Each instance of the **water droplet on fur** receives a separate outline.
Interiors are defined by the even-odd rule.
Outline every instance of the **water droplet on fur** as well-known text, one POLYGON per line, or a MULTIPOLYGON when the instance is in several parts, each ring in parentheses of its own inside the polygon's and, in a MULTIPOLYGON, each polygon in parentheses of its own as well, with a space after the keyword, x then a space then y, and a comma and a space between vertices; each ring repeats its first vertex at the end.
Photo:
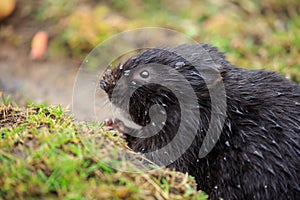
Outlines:
POLYGON ((160 112, 162 115, 166 115, 166 112, 164 110, 160 110, 160 112))
POLYGON ((199 162, 201 160, 197 159, 196 162, 199 162))
POLYGON ((240 190, 241 186, 240 183, 239 185, 238 183, 237 188, 239 188, 240 190))
POLYGON ((218 186, 215 186, 214 189, 218 189, 218 186))
POLYGON ((131 81, 131 85, 134 86, 138 84, 134 81, 131 81))
POLYGON ((123 64, 120 64, 119 67, 120 70, 124 69, 123 68, 123 64))
POLYGON ((200 76, 200 75, 198 71, 192 71, 191 74, 192 75, 200 76))
POLYGON ((163 107, 167 107, 167 105, 163 103, 162 104, 163 107))
POLYGON ((266 189, 269 187, 266 185, 263 187, 266 189))
POLYGON ((236 109, 236 113, 241 114, 239 115, 244 115, 244 113, 238 109, 236 109))
POLYGON ((146 70, 145 70, 141 72, 140 75, 142 78, 148 78, 149 76, 149 72, 146 70))
POLYGON ((260 126, 261 130, 266 131, 264 132, 268 132, 266 128, 264 126, 260 126))
POLYGON ((151 126, 156 126, 155 122, 150 123, 153 125, 151 126))
POLYGON ((171 163, 173 163, 173 160, 170 160, 171 163))
POLYGON ((130 70, 125 70, 124 72, 124 76, 129 76, 130 74, 130 70))
POLYGON ((299 102, 295 102, 296 107, 297 106, 300 106, 300 103, 299 102))
POLYGON ((183 62, 179 62, 175 63, 175 69, 179 69, 181 67, 185 65, 185 63, 183 62))
POLYGON ((272 167, 268 166, 267 169, 269 172, 275 175, 275 173, 272 167))
POLYGON ((263 157, 262 153, 256 150, 253 152, 253 153, 261 158, 263 158, 263 157))
POLYGON ((163 122, 160 124, 164 125, 167 123, 163 122))
POLYGON ((225 145, 229 147, 231 146, 229 142, 230 141, 225 141, 225 145))
POLYGON ((279 96, 280 96, 284 94, 285 93, 277 92, 275 93, 279 96))
POLYGON ((165 150, 164 154, 168 154, 165 150))
POLYGON ((223 158, 225 162, 227 160, 226 156, 223 158))
POLYGON ((282 127, 278 124, 276 124, 275 127, 276 129, 281 130, 282 130, 282 127))
POLYGON ((140 151, 144 152, 145 150, 145 148, 141 148, 143 149, 140 151))

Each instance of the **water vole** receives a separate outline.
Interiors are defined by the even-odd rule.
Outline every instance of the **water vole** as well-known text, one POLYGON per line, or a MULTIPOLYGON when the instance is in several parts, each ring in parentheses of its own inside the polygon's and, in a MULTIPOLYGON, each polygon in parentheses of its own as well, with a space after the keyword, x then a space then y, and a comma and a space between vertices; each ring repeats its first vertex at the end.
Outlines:
MULTIPOLYGON (((186 59, 168 49, 157 48, 146 50, 131 58, 104 76, 100 83, 101 88, 105 90, 113 104, 127 111, 133 121, 142 127, 152 123, 149 115, 151 106, 157 104, 164 108, 165 120, 157 134, 146 137, 140 137, 139 133, 131 134, 125 132, 128 145, 135 151, 145 153, 152 160, 156 162, 164 158, 156 158, 147 153, 156 151, 167 145, 175 138, 182 120, 182 107, 178 98, 173 90, 184 91, 186 86, 176 83, 177 79, 169 78, 173 74, 165 74, 169 71, 160 71, 148 64, 159 64, 167 66, 181 74, 189 83, 197 99, 197 106, 191 109, 199 111, 199 116, 187 115, 185 119, 186 136, 181 138, 186 141, 192 137, 192 142, 179 158, 171 161, 168 167, 193 175, 198 183, 198 189, 204 190, 208 194, 210 199, 295 199, 300 198, 300 86, 275 73, 262 70, 248 70, 234 66, 227 61, 223 53, 218 52, 216 48, 206 44, 188 45, 192 53, 194 48, 200 47, 206 51, 210 58, 216 65, 212 70, 216 70, 220 75, 208 85, 200 72, 186 59), (219 115, 226 115, 220 136, 213 149, 203 158, 199 158, 199 150, 208 129, 212 111, 212 105, 210 90, 222 83, 225 87, 227 110, 219 115), (167 77, 163 84, 154 83, 150 81, 163 76, 167 77), (197 131, 195 136, 191 135, 188 127, 196 124, 197 131), (113 95, 118 81, 120 86, 115 99, 113 95), (173 84, 180 85, 171 90, 173 84), (124 97, 129 98, 128 102, 123 101, 124 97), (149 80, 140 84, 144 79, 149 80)), ((188 99, 190 93, 183 93, 183 99, 188 99)), ((174 147, 174 151, 181 149, 180 144, 174 147)))

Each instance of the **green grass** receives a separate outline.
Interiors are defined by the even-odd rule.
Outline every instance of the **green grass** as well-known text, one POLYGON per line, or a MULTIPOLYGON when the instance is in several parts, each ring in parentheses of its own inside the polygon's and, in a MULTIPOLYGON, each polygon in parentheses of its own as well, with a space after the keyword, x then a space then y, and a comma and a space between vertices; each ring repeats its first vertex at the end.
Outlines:
POLYGON ((166 169, 153 168, 153 170, 143 173, 128 173, 116 170, 108 166, 105 160, 110 160, 111 163, 122 165, 123 160, 115 159, 111 156, 112 150, 117 146, 125 151, 124 145, 118 137, 111 133, 103 131, 103 124, 93 123, 88 124, 75 122, 70 115, 59 106, 31 105, 22 109, 12 106, 8 101, 0 107, 0 178, 0 199, 39 199, 43 198, 58 199, 183 199, 206 199, 207 195, 195 189, 195 181, 190 177, 184 174, 166 169), (101 155, 97 155, 88 148, 88 144, 83 140, 93 135, 93 141, 97 141, 97 150, 101 150, 101 155), (180 182, 184 182, 179 188, 180 182))
POLYGON ((194 0, 188 1, 171 0, 161 1, 153 0, 149 1, 129 0, 122 1, 118 0, 112 0, 90 4, 84 4, 79 0, 74 0, 67 7, 65 3, 70 1, 63 0, 58 2, 46 0, 38 7, 35 17, 40 20, 53 21, 53 26, 58 30, 52 42, 52 47, 57 50, 67 46, 71 54, 75 56, 83 56, 101 42, 117 33, 135 28, 154 26, 170 28, 181 32, 201 43, 210 43, 218 47, 227 54, 228 58, 233 64, 246 68, 259 69, 263 68, 280 73, 300 84, 300 62, 299 58, 300 46, 300 2, 296 0, 284 1, 280 0, 250 1, 245 0, 237 1, 216 1, 212 2, 207 0, 201 1, 194 0))

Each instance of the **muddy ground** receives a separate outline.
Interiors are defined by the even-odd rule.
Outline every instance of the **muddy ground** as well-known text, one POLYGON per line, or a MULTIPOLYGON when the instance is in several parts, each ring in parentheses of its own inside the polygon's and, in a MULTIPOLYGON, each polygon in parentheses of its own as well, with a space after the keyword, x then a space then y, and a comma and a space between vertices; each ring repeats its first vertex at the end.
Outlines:
POLYGON ((53 31, 50 24, 44 23, 37 23, 26 11, 26 4, 19 1, 13 14, 0 22, 1 37, 0 38, 0 91, 6 96, 10 95, 16 103, 23 105, 28 101, 38 103, 62 104, 64 107, 71 106, 73 85, 75 80, 77 71, 81 63, 81 59, 75 59, 67 57, 50 58, 47 51, 44 59, 35 62, 29 58, 31 41, 34 35, 37 32, 44 29, 50 33, 50 42, 53 31))
POLYGON ((28 51, 8 45, 1 46, 0 51, 0 87, 4 95, 11 95, 16 103, 24 104, 26 100, 32 101, 38 103, 45 103, 60 104, 67 106, 71 104, 72 91, 77 71, 81 62, 70 59, 51 60, 35 62, 30 60, 28 51))

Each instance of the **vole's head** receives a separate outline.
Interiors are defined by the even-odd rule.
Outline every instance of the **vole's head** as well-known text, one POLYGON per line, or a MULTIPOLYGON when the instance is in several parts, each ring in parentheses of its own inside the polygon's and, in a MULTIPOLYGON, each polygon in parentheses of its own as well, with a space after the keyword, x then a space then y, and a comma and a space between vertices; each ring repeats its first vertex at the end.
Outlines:
MULTIPOLYGON (((183 133, 180 140, 177 147, 189 145, 194 138, 197 131, 204 132, 199 138, 203 138, 209 124, 211 105, 209 90, 209 86, 218 83, 214 80, 207 82, 216 69, 208 67, 204 68, 202 72, 210 75, 205 77, 190 62, 175 52, 170 50, 154 48, 144 51, 129 59, 124 63, 106 73, 100 83, 100 87, 105 90, 112 104, 125 111, 134 123, 142 127, 159 127, 157 134, 138 138, 132 135, 126 138, 134 141, 133 145, 135 150, 144 152, 159 149, 169 143, 176 135, 178 131, 183 133), (154 105, 159 106, 154 109, 154 105)), ((206 60, 200 57, 201 62, 212 62, 210 59, 206 60)), ((143 134, 149 132, 148 128, 143 134)), ((196 62, 199 57, 197 55, 196 62)))
MULTIPOLYGON (((162 106, 167 113, 176 113, 180 112, 180 107, 178 99, 178 94, 182 98, 191 98, 190 93, 187 93, 187 87, 196 86, 199 88, 203 87, 203 90, 207 90, 204 81, 199 74, 194 72, 194 67, 186 60, 174 52, 162 49, 155 48, 153 49, 146 50, 133 57, 129 58, 126 62, 111 70, 107 71, 100 83, 100 87, 106 92, 111 102, 116 106, 124 110, 127 109, 133 121, 139 125, 144 126, 149 123, 150 123, 149 112, 150 107, 156 104, 162 106)), ((201 94, 207 96, 208 92, 206 91, 201 94)))

